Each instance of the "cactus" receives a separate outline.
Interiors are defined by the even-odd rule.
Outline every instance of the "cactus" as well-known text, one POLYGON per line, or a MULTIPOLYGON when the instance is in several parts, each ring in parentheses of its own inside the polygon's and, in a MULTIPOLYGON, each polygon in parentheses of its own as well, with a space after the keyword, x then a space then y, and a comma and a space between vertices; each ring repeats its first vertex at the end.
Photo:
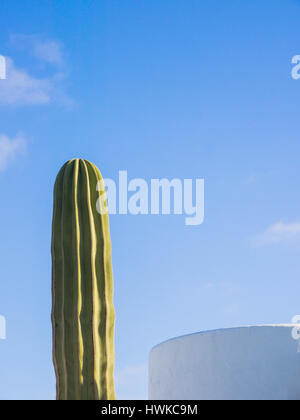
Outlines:
POLYGON ((99 170, 90 162, 80 159, 74 159, 64 164, 57 177, 54 190, 54 205, 52 235, 52 299, 53 359, 56 376, 57 400, 115 400, 113 376, 114 360, 114 329, 115 315, 113 303, 113 284, 111 258, 111 247, 108 215, 106 211, 97 212, 96 203, 101 201, 106 207, 105 191, 98 191, 98 182, 103 181, 99 170))

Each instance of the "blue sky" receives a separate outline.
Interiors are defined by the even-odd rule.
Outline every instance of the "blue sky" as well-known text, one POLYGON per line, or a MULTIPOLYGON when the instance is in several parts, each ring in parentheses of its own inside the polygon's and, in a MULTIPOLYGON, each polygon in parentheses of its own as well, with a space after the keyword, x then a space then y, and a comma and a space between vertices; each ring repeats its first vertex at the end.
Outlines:
POLYGON ((147 362, 151 347, 168 338, 201 330, 250 324, 290 322, 293 316, 300 313, 299 294, 300 261, 299 126, 300 82, 291 77, 292 57, 300 52, 300 1, 292 0, 218 0, 101 0, 57 0, 37 1, 1 0, 0 53, 7 58, 8 80, 0 80, 0 189, 2 197, 0 211, 0 256, 0 313, 7 319, 7 341, 0 340, 0 399, 54 399, 55 381, 51 355, 51 270, 50 247, 53 184, 58 171, 66 160, 76 157, 86 158, 97 164, 105 177, 117 179, 119 170, 127 170, 129 178, 205 178, 205 222, 200 226, 184 226, 184 216, 111 216, 111 228, 115 284, 116 328, 116 386, 118 398, 147 398, 147 362))

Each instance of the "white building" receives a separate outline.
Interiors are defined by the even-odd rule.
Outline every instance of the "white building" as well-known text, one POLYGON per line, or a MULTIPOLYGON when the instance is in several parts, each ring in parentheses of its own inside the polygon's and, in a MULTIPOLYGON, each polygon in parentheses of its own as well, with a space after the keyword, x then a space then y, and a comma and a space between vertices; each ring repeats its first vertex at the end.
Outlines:
POLYGON ((298 342, 295 338, 295 328, 299 328, 299 324, 255 326, 227 329, 197 333, 172 339, 165 342, 153 348, 150 355, 149 378, 149 399, 158 400, 188 400, 192 399, 201 400, 296 400, 300 399, 300 354, 298 350, 298 342))

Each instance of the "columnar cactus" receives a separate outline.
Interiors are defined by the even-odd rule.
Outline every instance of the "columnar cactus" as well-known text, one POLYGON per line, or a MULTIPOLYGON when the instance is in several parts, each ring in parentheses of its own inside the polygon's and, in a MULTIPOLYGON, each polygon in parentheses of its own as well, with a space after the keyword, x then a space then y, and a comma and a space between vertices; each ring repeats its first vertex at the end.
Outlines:
POLYGON ((64 165, 57 176, 54 192, 54 204, 52 242, 52 297, 53 355, 57 384, 57 400, 114 400, 115 396, 113 379, 114 357, 114 329, 115 315, 113 303, 113 283, 111 259, 111 247, 108 214, 97 211, 96 202, 107 204, 97 184, 102 178, 100 172, 93 164, 85 160, 73 159, 64 165))

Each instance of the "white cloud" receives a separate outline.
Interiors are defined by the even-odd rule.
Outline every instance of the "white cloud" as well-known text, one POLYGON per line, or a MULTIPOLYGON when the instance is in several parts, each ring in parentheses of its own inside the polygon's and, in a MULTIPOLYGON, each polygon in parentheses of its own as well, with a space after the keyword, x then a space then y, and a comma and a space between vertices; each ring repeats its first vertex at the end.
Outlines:
POLYGON ((260 246, 265 245, 285 242, 293 240, 300 238, 300 223, 292 223, 288 224, 281 221, 274 224, 265 230, 262 234, 258 235, 255 241, 255 245, 260 246))
POLYGON ((71 108, 73 101, 59 89, 59 79, 56 74, 53 78, 37 78, 32 76, 25 70, 16 68, 12 58, 6 57, 6 69, 7 75, 6 80, 0 80, 0 105, 19 106, 27 106, 46 105, 52 102, 58 103, 67 108, 71 108))
POLYGON ((140 365, 136 365, 128 366, 116 372, 115 380, 117 399, 131 400, 138 399, 147 399, 147 390, 148 384, 147 380, 148 376, 148 371, 147 364, 142 364, 140 365))
POLYGON ((21 135, 20 134, 18 135, 14 138, 10 138, 6 135, 0 134, 0 171, 4 171, 7 167, 10 162, 14 160, 16 156, 24 151, 26 147, 26 142, 25 138, 21 135))
POLYGON ((44 72, 46 76, 34 76, 31 71, 19 68, 10 57, 6 57, 6 79, 0 82, 0 105, 17 106, 33 106, 46 105, 54 103, 61 105, 66 108, 72 108, 74 103, 72 99, 65 94, 63 90, 63 83, 66 77, 63 45, 59 42, 54 40, 44 39, 35 35, 13 35, 10 39, 11 45, 16 48, 26 51, 26 54, 35 57, 39 61, 32 61, 31 66, 35 66, 35 70, 44 72))
POLYGON ((0 105, 42 105, 50 102, 50 93, 52 89, 51 82, 46 79, 40 79, 32 77, 24 70, 17 69, 11 59, 7 57, 6 59, 7 73, 7 79, 0 82, 0 105))

